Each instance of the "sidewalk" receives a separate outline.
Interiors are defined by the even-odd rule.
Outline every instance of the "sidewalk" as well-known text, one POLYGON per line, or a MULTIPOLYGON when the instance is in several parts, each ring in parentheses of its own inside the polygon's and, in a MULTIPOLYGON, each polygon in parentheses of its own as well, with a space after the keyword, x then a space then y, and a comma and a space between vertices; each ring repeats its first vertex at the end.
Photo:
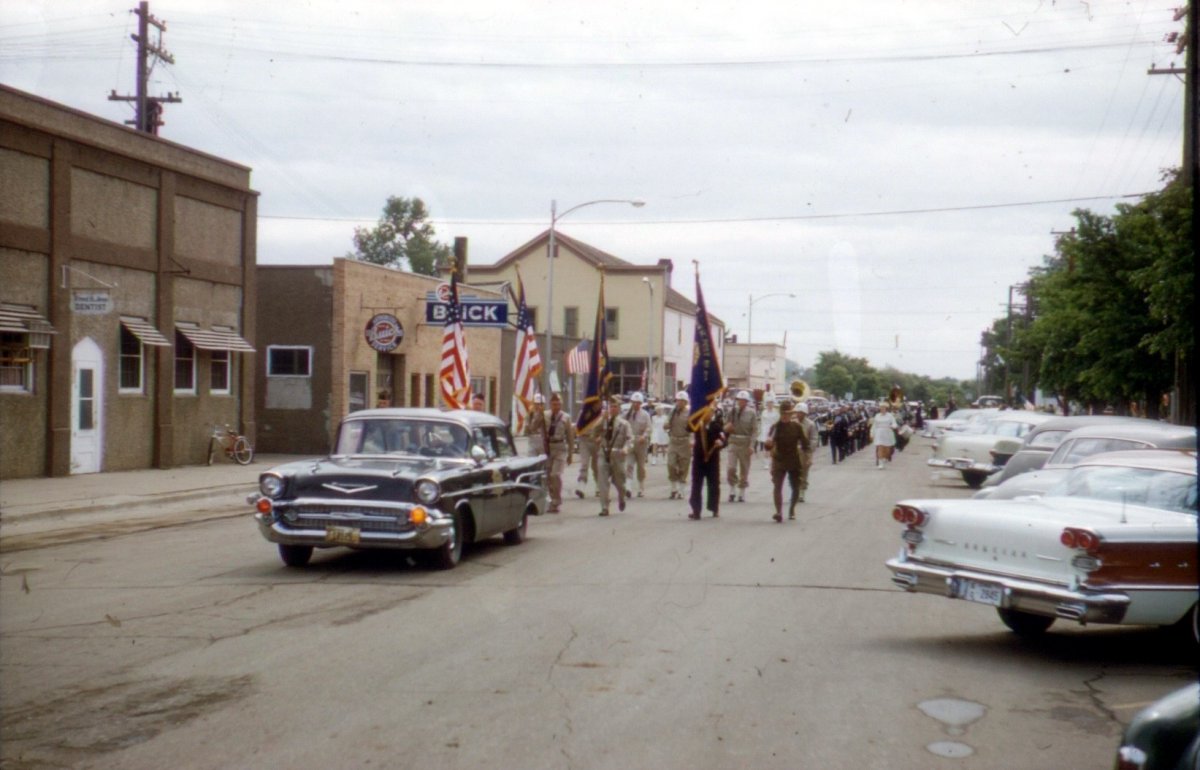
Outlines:
POLYGON ((218 461, 211 465, 187 466, 168 469, 148 469, 46 478, 17 479, 0 481, 0 530, 5 536, 93 525, 97 523, 146 518, 188 505, 207 508, 228 507, 232 513, 238 505, 246 512, 245 496, 256 490, 259 474, 275 465, 306 458, 298 455, 262 455, 245 467, 228 461, 218 461))

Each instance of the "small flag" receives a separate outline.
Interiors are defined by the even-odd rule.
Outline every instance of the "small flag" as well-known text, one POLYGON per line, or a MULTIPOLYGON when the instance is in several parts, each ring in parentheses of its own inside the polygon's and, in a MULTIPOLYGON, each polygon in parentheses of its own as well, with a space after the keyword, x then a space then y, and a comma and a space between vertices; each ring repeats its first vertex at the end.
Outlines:
POLYGON ((584 374, 589 373, 590 345, 588 340, 584 339, 577 345, 568 352, 566 362, 566 371, 570 374, 584 374))
POLYGON ((538 391, 537 378, 542 369, 532 318, 526 303, 523 283, 518 272, 517 279, 519 293, 516 299, 518 308, 517 317, 516 349, 514 367, 513 421, 517 435, 523 435, 534 396, 538 391))
POLYGON ((457 272, 453 271, 451 275, 450 292, 444 329, 441 367, 439 376, 442 398, 448 408, 455 409, 468 409, 471 401, 471 390, 468 354, 465 340, 458 294, 457 272))

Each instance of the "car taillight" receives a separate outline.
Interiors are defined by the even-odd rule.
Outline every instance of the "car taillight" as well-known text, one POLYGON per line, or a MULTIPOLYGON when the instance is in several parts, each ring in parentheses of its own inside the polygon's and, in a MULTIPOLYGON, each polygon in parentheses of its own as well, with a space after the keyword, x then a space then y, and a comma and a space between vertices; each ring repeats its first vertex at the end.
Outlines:
POLYGON ((1099 547, 1101 543, 1100 537, 1094 533, 1088 530, 1073 528, 1064 528, 1060 536, 1060 541, 1066 548, 1077 548, 1082 550, 1091 552, 1099 547))
POLYGON ((894 507, 892 514, 895 521, 912 527, 922 527, 929 521, 929 515, 924 511, 912 506, 898 505, 894 507))

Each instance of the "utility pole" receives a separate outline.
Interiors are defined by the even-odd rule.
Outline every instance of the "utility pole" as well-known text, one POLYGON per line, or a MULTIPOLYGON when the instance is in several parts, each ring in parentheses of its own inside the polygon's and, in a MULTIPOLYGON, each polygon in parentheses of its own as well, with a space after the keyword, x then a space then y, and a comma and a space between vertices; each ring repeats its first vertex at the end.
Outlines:
POLYGON ((130 36, 138 44, 137 61, 136 96, 118 95, 114 89, 107 98, 111 101, 126 101, 135 103, 135 119, 125 122, 140 131, 157 135, 159 126, 163 125, 162 117, 163 103, 178 103, 182 101, 177 92, 157 97, 148 96, 148 82, 153 65, 150 56, 169 64, 174 64, 174 57, 162 47, 162 35, 166 30, 166 23, 157 19, 150 14, 147 1, 143 0, 133 12, 139 16, 138 33, 130 36), (152 25, 158 30, 157 38, 151 42, 148 30, 152 25))
MULTIPOLYGON (((1184 34, 1172 33, 1167 36, 1167 42, 1175 42, 1175 55, 1185 54, 1185 67, 1151 68, 1147 74, 1184 75, 1185 102, 1184 109, 1184 145, 1182 155, 1182 177, 1192 195, 1192 225, 1193 241, 1200 230, 1200 196, 1200 155, 1197 151, 1197 105, 1199 101, 1197 91, 1197 50, 1200 46, 1200 38, 1196 21, 1194 0, 1190 0, 1185 7, 1176 8, 1174 15, 1174 21, 1186 20, 1184 34)), ((1196 397, 1194 382, 1194 361, 1186 358, 1177 351, 1175 357, 1175 379, 1170 405, 1170 421, 1175 424, 1197 424, 1196 397)))

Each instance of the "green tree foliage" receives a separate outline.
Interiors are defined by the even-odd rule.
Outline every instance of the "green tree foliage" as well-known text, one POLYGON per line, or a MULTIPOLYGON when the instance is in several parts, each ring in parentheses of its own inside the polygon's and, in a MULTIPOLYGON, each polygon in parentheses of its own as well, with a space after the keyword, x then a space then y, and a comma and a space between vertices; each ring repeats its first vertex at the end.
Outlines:
POLYGON ((1171 388, 1176 355, 1190 360, 1193 345, 1194 253, 1190 231, 1190 193, 1174 173, 1167 176, 1165 188, 1134 205, 1122 204, 1111 217, 1084 210, 1075 211, 1076 226, 1056 242, 1056 254, 1031 271, 1027 295, 1032 317, 1016 321, 1011 341, 1007 334, 1008 318, 998 319, 983 337, 988 382, 1026 361, 1036 370, 1036 385, 1055 394, 1063 408, 1069 401, 1116 405, 1120 412, 1128 402, 1144 402, 1152 416, 1156 413, 1160 394, 1171 388))
POLYGON ((449 247, 434 240, 434 228, 428 221, 429 213, 422 199, 389 196, 378 224, 372 228, 356 227, 353 238, 355 250, 348 257, 371 263, 400 269, 406 265, 412 272, 427 275, 437 275, 439 265, 450 262, 451 251, 449 247))
POLYGON ((867 359, 848 356, 837 351, 824 351, 819 354, 817 364, 812 368, 810 385, 825 391, 833 398, 840 399, 847 393, 860 400, 874 400, 887 397, 893 386, 899 385, 907 400, 944 404, 952 394, 959 402, 967 403, 975 398, 973 383, 961 383, 951 378, 934 379, 924 376, 906 373, 890 367, 878 370, 871 366, 867 359))

